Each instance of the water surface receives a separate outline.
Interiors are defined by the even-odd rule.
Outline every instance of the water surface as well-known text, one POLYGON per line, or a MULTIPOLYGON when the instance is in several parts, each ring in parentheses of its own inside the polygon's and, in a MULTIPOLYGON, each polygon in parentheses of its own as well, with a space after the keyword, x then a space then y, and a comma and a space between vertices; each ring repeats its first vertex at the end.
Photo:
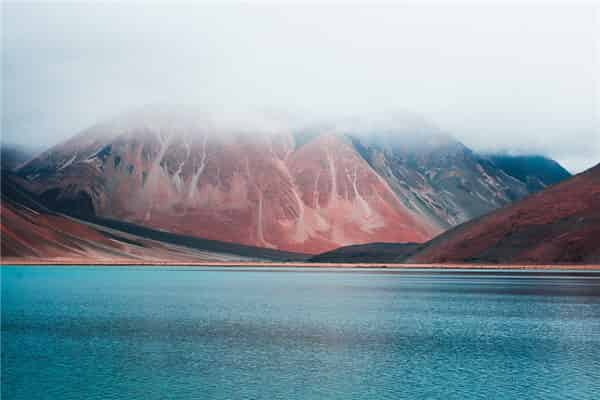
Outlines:
POLYGON ((222 268, 2 267, 2 399, 18 399, 320 399, 600 399, 600 274, 589 273, 464 272, 222 268))

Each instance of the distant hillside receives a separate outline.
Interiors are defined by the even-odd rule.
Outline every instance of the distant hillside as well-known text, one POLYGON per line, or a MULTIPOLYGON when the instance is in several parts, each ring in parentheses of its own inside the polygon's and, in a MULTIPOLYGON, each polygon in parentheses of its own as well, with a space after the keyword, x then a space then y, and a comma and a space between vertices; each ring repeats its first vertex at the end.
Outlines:
POLYGON ((409 256, 415 253, 421 245, 417 243, 368 243, 370 244, 355 245, 338 248, 332 251, 320 254, 313 257, 309 260, 310 262, 333 263, 382 263, 399 262, 398 260, 409 256))
POLYGON ((422 250, 408 258, 407 262, 428 263, 462 262, 509 263, 536 263, 540 264, 567 263, 600 263, 600 164, 587 171, 546 189, 510 206, 495 211, 487 215, 454 228, 425 244, 422 250))
MULTIPOLYGON (((376 130, 363 133, 353 137, 354 145, 375 171, 386 181, 397 197, 409 210, 418 215, 422 215, 433 221, 444 230, 462 223, 520 199, 530 194, 525 183, 510 176, 487 159, 481 156, 443 132, 417 129, 413 135, 404 133, 401 137, 394 131, 376 130)), ((403 240, 402 242, 417 242, 413 240, 403 240)))
POLYGON ((526 184, 529 191, 534 192, 541 190, 548 186, 558 183, 572 176, 571 174, 557 162, 544 156, 534 155, 528 155, 516 156, 499 154, 497 155, 489 155, 488 158, 498 167, 508 174, 526 184))

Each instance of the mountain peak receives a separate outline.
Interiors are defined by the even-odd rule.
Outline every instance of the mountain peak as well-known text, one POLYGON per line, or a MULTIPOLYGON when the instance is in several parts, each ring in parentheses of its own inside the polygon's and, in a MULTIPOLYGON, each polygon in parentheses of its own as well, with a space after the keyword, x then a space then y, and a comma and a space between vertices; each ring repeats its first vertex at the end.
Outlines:
POLYGON ((126 221, 179 234, 307 253, 321 252, 345 245, 373 242, 424 242, 443 230, 507 204, 529 193, 525 184, 505 173, 489 161, 483 161, 467 147, 419 117, 404 114, 352 123, 353 120, 315 126, 289 124, 285 117, 258 113, 240 113, 227 118, 192 108, 148 106, 94 126, 35 158, 17 171, 32 190, 55 209, 126 221))

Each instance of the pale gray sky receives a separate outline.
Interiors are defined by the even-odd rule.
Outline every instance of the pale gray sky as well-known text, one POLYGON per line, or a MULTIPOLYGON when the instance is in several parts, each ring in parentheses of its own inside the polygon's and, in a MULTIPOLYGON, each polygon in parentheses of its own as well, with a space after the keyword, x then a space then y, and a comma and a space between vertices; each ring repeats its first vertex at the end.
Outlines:
POLYGON ((403 110, 419 113, 476 150, 501 150, 542 153, 555 158, 576 173, 600 161, 600 47, 600 12, 593 5, 563 6, 399 6, 376 7, 342 6, 223 6, 114 3, 42 4, 2 3, 2 131, 3 141, 49 147, 102 119, 148 104, 194 104, 212 110, 280 109, 307 115, 348 115, 403 110))

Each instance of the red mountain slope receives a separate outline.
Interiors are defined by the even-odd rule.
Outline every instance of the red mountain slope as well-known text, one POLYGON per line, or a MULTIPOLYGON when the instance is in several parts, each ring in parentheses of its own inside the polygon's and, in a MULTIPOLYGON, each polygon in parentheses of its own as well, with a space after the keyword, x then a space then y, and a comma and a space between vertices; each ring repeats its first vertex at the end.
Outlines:
POLYGON ((410 210, 400 202, 388 185, 357 152, 351 142, 343 136, 323 132, 302 145, 297 144, 294 135, 286 128, 266 126, 256 132, 241 128, 221 126, 202 116, 152 110, 150 114, 142 112, 95 127, 37 157, 18 172, 29 181, 28 188, 59 210, 128 221, 171 232, 218 240, 309 253, 316 253, 351 244, 375 241, 425 242, 441 230, 429 219, 410 210))
POLYGON ((175 261, 199 261, 216 259, 187 249, 168 246, 139 238, 112 236, 85 224, 59 215, 43 213, 4 201, 0 205, 0 211, 2 218, 0 225, 1 231, 1 257, 3 261, 28 259, 32 261, 36 259, 45 260, 59 259, 74 262, 88 263, 92 260, 112 262, 116 260, 125 261, 129 260, 158 261, 164 260, 175 261))
POLYGON ((589 170, 557 185, 540 192, 512 205, 457 227, 441 235, 433 240, 407 262, 429 263, 460 262, 535 263, 579 263, 584 262, 595 263, 600 262, 600 164, 589 170))
POLYGON ((199 239, 171 234, 117 221, 105 221, 97 219, 92 223, 52 212, 43 205, 35 195, 23 189, 19 178, 8 172, 3 172, 1 177, 2 197, 0 204, 0 260, 6 263, 27 261, 34 262, 58 261, 70 263, 127 262, 171 262, 286 260, 302 260, 306 255, 281 252, 267 249, 199 239))

